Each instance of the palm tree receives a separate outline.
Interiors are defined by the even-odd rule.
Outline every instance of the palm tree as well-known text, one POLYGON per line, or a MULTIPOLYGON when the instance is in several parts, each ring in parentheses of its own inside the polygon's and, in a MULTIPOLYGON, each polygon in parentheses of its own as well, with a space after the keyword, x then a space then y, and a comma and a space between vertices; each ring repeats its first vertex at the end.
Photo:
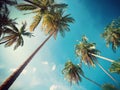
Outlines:
MULTIPOLYGON (((36 14, 32 23, 30 27, 30 30, 33 31, 37 26, 40 22, 43 16, 50 12, 55 10, 56 9, 63 9, 68 6, 67 5, 67 4, 62 3, 64 4, 56 4, 54 0, 23 0, 27 2, 28 3, 22 4, 17 5, 17 8, 22 11, 24 10, 25 12, 26 10, 33 11, 29 13, 36 13, 36 14)), ((28 12, 27 14, 29 14, 28 12)))
POLYGON ((102 90, 118 90, 116 87, 110 84, 103 84, 102 86, 102 90))
POLYGON ((14 49, 14 50, 20 46, 23 46, 24 42, 23 37, 21 36, 26 36, 30 37, 33 35, 25 30, 26 28, 26 23, 23 23, 22 28, 21 26, 20 30, 13 24, 10 25, 10 27, 6 27, 3 29, 5 29, 4 31, 4 35, 2 39, 0 40, 0 44, 5 44, 5 47, 8 47, 14 44, 15 44, 14 49))
POLYGON ((111 73, 115 73, 120 74, 120 62, 119 61, 117 62, 112 63, 110 69, 109 69, 111 73))
POLYGON ((63 34, 64 36, 65 31, 68 31, 69 30, 69 26, 68 23, 73 23, 74 19, 71 17, 69 16, 71 15, 63 15, 63 12, 60 10, 61 11, 57 10, 53 13, 50 13, 45 16, 46 18, 43 18, 46 20, 43 20, 42 26, 45 26, 45 29, 43 28, 46 32, 47 28, 52 31, 48 31, 52 33, 48 33, 49 35, 41 45, 40 43, 40 45, 25 61, 15 72, 11 74, 11 76, 6 79, 0 87, 0 90, 7 90, 13 83, 21 73, 28 64, 32 59, 35 55, 41 48, 50 38, 52 35, 56 35, 56 33, 60 32, 62 36, 63 34), (52 25, 55 27, 53 28, 51 28, 51 26, 49 28, 49 25, 52 25), (49 19, 46 19, 47 17, 49 19), (46 21, 46 23, 43 22, 46 21), (59 11, 59 15, 58 13, 59 11), (57 15, 59 16, 56 16, 57 15), (55 16, 57 17, 54 17, 55 16))
POLYGON ((65 66, 63 70, 62 69, 62 73, 63 73, 65 77, 70 83, 71 84, 74 82, 78 84, 80 80, 81 82, 81 79, 82 81, 81 76, 93 83, 98 86, 101 87, 101 85, 90 79, 85 76, 82 70, 80 65, 76 65, 74 64, 70 61, 69 61, 65 63, 65 66))
POLYGON ((87 38, 88 37, 84 36, 83 35, 82 40, 79 44, 76 45, 75 50, 77 56, 80 57, 83 62, 86 62, 84 63, 90 66, 95 66, 96 63, 110 78, 116 83, 118 82, 103 68, 98 62, 96 57, 103 58, 101 59, 106 59, 108 61, 115 62, 115 61, 108 59, 104 58, 106 57, 99 56, 100 51, 96 49, 95 44, 96 43, 89 43, 87 38))
POLYGON ((113 51, 115 52, 116 50, 120 45, 120 18, 117 19, 112 21, 105 29, 104 33, 102 33, 102 37, 106 40, 106 45, 108 48, 110 43, 112 46, 113 51))

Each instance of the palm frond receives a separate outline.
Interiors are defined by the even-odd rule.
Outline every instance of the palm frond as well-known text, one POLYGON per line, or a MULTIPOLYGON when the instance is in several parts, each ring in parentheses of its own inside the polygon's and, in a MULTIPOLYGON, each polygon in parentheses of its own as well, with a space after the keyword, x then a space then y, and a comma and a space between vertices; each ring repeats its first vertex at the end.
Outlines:
POLYGON ((16 6, 16 8, 22 11, 25 10, 25 11, 28 10, 33 10, 37 9, 37 7, 33 5, 27 4, 20 4, 16 6))
POLYGON ((34 20, 31 25, 30 27, 30 31, 34 31, 34 30, 40 22, 42 17, 39 12, 34 18, 34 20))
POLYGON ((23 46, 24 42, 23 38, 20 36, 18 40, 16 41, 16 45, 14 46, 14 50, 16 50, 19 46, 23 46))
POLYGON ((6 41, 5 47, 9 47, 15 43, 16 39, 17 38, 14 38, 12 39, 7 42, 6 41))
POLYGON ((114 62, 111 64, 111 65, 110 69, 109 69, 111 73, 116 73, 120 74, 120 62, 116 62, 118 61, 114 62))
POLYGON ((13 28, 11 29, 17 33, 19 33, 19 31, 15 24, 10 24, 10 28, 13 28))
POLYGON ((102 86, 102 90, 118 90, 116 87, 111 84, 103 84, 102 86))
POLYGON ((27 23, 25 22, 26 23, 22 23, 22 25, 20 29, 20 31, 21 33, 25 31, 27 23))
POLYGON ((61 4, 54 4, 53 3, 52 8, 60 9, 63 9, 67 7, 69 5, 64 3, 63 3, 61 4))

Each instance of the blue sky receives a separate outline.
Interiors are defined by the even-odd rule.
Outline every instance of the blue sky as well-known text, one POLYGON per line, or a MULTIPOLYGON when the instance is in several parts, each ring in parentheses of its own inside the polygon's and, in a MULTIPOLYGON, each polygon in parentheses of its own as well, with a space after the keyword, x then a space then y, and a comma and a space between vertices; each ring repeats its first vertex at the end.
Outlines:
MULTIPOLYGON (((107 48, 105 45, 105 42, 103 38, 101 38, 100 34, 104 31, 104 27, 109 24, 112 20, 117 18, 120 14, 120 1, 118 0, 57 0, 60 2, 64 2, 68 4, 69 5, 66 11, 67 14, 71 13, 71 15, 75 20, 74 24, 70 24, 70 27, 71 31, 67 33, 65 37, 63 39, 58 33, 58 36, 56 40, 52 37, 44 46, 35 56, 32 61, 25 69, 23 72, 11 87, 10 90, 101 90, 101 89, 90 82, 84 79, 79 83, 79 87, 78 85, 69 86, 71 85, 66 81, 61 73, 62 68, 63 69, 65 62, 69 60, 69 59, 76 64, 79 63, 79 59, 76 57, 74 49, 75 45, 75 44, 79 43, 78 40, 81 40, 81 35, 86 35, 89 39, 90 42, 95 42, 96 44, 97 49, 101 50, 101 55, 110 58, 114 60, 116 60, 120 57, 119 54, 120 50, 118 49, 116 53, 113 52, 111 48, 107 48)), ((32 39, 25 38, 25 44, 23 47, 19 47, 16 51, 13 51, 13 47, 6 48, 5 49, 3 45, 0 46, 1 53, 0 54, 1 59, 0 60, 0 84, 24 61, 25 61, 32 52, 44 41, 47 36, 45 36, 43 32, 40 31, 40 24, 36 29, 34 33, 35 37, 31 38, 32 39)), ((87 66, 83 64, 83 69, 86 76, 97 82, 101 84, 108 83, 108 82, 112 84, 117 85, 97 66, 93 68, 92 67, 88 68, 87 66)), ((22 14, 26 12, 21 12, 17 10, 13 7, 10 8, 11 11, 11 15, 9 15, 13 18, 18 18, 17 21, 19 23, 18 27, 20 27, 21 23, 25 21, 26 20, 28 24, 27 30, 28 29, 34 15, 24 15, 22 14)), ((101 59, 98 59, 100 64, 101 64, 107 71, 110 66, 110 63, 101 59)), ((120 81, 120 77, 116 74, 110 74, 119 81, 120 81)))

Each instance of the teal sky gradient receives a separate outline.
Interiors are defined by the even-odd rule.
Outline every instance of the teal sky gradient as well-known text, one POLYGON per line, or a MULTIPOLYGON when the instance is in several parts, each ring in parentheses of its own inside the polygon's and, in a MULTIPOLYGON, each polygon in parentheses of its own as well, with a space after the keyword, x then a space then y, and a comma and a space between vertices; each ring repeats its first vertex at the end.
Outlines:
MULTIPOLYGON (((67 7, 66 13, 71 15, 75 20, 74 24, 70 24, 70 27, 71 31, 66 33, 65 37, 63 38, 62 38, 59 33, 58 36, 56 40, 52 37, 42 48, 35 56, 32 61, 25 69, 23 72, 15 82, 10 89, 11 90, 101 90, 99 87, 84 79, 77 85, 70 86, 70 85, 64 78, 61 72, 64 66, 65 62, 69 60, 70 59, 73 63, 78 64, 80 60, 76 57, 75 52, 75 45, 78 44, 81 39, 82 35, 86 35, 88 38, 90 42, 95 42, 96 44, 97 49, 101 50, 101 55, 110 58, 114 60, 118 60, 120 51, 120 49, 118 49, 116 53, 113 52, 111 48, 107 48, 105 45, 105 42, 103 38, 101 38, 100 34, 104 32, 104 27, 109 24, 112 20, 118 18, 120 15, 120 1, 118 0, 57 0, 60 2, 64 2, 68 4, 68 9, 67 7)), ((32 52, 44 41, 47 36, 40 30, 40 24, 39 24, 34 33, 34 37, 30 39, 29 39, 25 37, 25 43, 23 47, 19 47, 16 51, 12 51, 13 47, 6 48, 5 49, 3 45, 0 46, 1 53, 0 54, 0 84, 24 61, 25 61, 32 52)), ((116 85, 101 69, 97 66, 93 68, 87 66, 83 64, 83 70, 85 75, 95 81, 101 84, 101 85, 105 83, 110 83, 116 86, 116 85)), ((13 7, 10 8, 11 11, 11 15, 9 15, 13 18, 19 18, 17 19, 18 25, 19 28, 21 24, 21 23, 25 21, 27 21, 28 25, 27 29, 29 29, 29 26, 32 21, 34 14, 30 15, 24 15, 22 14, 26 12, 21 12, 17 10, 13 7)), ((110 63, 101 59, 97 59, 100 63, 107 71, 110 66, 110 63)), ((119 81, 120 81, 120 76, 116 74, 110 74, 119 81)))

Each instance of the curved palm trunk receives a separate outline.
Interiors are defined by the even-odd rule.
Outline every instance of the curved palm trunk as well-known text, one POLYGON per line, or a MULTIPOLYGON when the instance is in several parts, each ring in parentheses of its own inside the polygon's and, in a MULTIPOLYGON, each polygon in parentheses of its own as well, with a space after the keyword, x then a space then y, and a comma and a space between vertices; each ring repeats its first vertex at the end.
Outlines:
POLYGON ((118 83, 118 81, 111 76, 99 63, 97 63, 99 67, 103 70, 103 73, 104 71, 106 75, 107 74, 117 85, 118 83))
POLYGON ((83 75, 82 75, 84 78, 93 83, 99 87, 103 87, 101 85, 94 81, 83 75))
POLYGON ((90 54, 94 56, 105 60, 113 63, 114 62, 116 61, 102 56, 101 56, 91 53, 90 54))
POLYGON ((16 71, 11 74, 3 83, 0 87, 0 90, 8 90, 10 86, 11 86, 21 73, 28 64, 32 59, 35 55, 41 48, 50 38, 53 34, 54 32, 48 37, 47 37, 45 41, 34 51, 22 65, 17 69, 16 70, 16 71))

